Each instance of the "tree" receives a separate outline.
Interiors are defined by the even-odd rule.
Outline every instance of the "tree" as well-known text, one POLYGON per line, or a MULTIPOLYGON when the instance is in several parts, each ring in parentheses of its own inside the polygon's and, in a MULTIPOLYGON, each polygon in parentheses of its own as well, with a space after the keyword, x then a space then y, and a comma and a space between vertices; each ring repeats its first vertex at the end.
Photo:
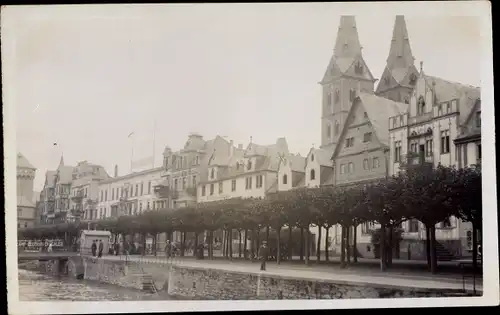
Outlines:
POLYGON ((416 218, 424 224, 429 232, 428 235, 430 251, 430 268, 432 273, 437 273, 437 267, 435 225, 445 220, 454 212, 452 205, 454 186, 454 169, 449 167, 444 167, 440 165, 436 168, 422 167, 409 168, 406 172, 399 175, 398 182, 404 188, 401 200, 406 206, 408 210, 408 218, 416 218))

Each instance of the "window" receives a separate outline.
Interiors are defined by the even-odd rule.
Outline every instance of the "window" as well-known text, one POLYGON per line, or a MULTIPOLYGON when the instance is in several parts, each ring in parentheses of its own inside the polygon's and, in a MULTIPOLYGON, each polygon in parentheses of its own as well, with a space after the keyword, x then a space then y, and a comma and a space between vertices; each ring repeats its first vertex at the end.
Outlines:
POLYGON ((450 228, 452 227, 451 218, 449 217, 447 218, 442 222, 441 223, 441 228, 450 228))
POLYGON ((395 147, 394 154, 395 152, 394 161, 396 162, 400 162, 401 160, 401 141, 395 141, 395 147))
POLYGON ((367 169, 368 171, 369 167, 368 159, 364 159, 363 162, 363 167, 366 171, 367 169))
POLYGON ((238 161, 236 164, 236 170, 239 170, 240 166, 240 164, 238 161))
POLYGON ((315 180, 315 171, 316 170, 312 169, 310 171, 310 180, 315 180))
POLYGON ((256 188, 261 188, 263 185, 263 177, 262 175, 258 175, 257 177, 256 175, 256 188))
POLYGON ((442 104, 439 104, 438 107, 438 116, 441 116, 442 114, 442 104))
POLYGON ((409 104, 409 101, 408 97, 405 97, 404 102, 405 104, 409 104))
POLYGON ((213 168, 211 170, 211 176, 210 174, 211 179, 214 179, 215 175, 215 172, 213 168))
POLYGON ((356 94, 356 91, 353 89, 350 90, 350 94, 349 96, 350 102, 353 102, 355 98, 356 94))
POLYGON ((245 189, 248 190, 252 188, 252 177, 246 177, 245 189))
POLYGON ((29 227, 28 226, 27 222, 25 222, 24 225, 25 228, 29 227))
POLYGON ((188 178, 184 177, 182 179, 182 189, 188 188, 187 187, 186 182, 187 184, 187 179, 188 178))
POLYGON ((446 105, 446 112, 447 114, 451 112, 451 106, 449 102, 447 102, 446 105))
POLYGON ((441 131, 441 154, 445 154, 450 152, 450 143, 449 130, 444 130, 446 131, 441 131))
POLYGON ((426 142, 426 149, 425 147, 426 156, 430 156, 429 157, 433 155, 433 140, 431 139, 427 139, 426 142))
POLYGON ((356 74, 361 75, 363 74, 363 64, 362 66, 361 62, 358 61, 355 66, 355 70, 354 68, 356 74))
POLYGON ((475 113, 475 124, 477 128, 480 128, 481 126, 481 112, 479 111, 475 113))
POLYGON ((390 78, 388 77, 384 77, 384 84, 388 86, 390 82, 390 78))
POLYGON ((144 195, 144 184, 142 181, 140 184, 141 190, 140 189, 141 193, 140 191, 141 196, 144 195))
POLYGON ((231 189, 233 192, 236 191, 236 180, 232 180, 231 185, 231 189))
POLYGON ((213 195, 214 193, 214 184, 212 184, 214 183, 210 184, 210 195, 213 195))
POLYGON ((334 134, 337 135, 339 134, 339 130, 340 126, 339 121, 335 121, 334 134))
POLYGON ((148 184, 148 194, 152 193, 151 192, 151 180, 148 184))
POLYGON ((362 234, 370 234, 370 233, 374 228, 374 223, 372 222, 366 222, 362 224, 362 234))
POLYGON ((352 137, 346 139, 346 143, 345 147, 352 147, 354 142, 354 138, 352 137))
POLYGON ((409 219, 409 230, 407 230, 411 233, 419 232, 419 221, 415 219, 411 219, 410 221, 409 219))
POLYGON ((283 175, 282 180, 283 184, 285 184, 286 186, 287 182, 287 175, 285 175, 287 174, 283 175))
POLYGON ((252 163, 249 159, 247 166, 247 169, 250 170, 252 169, 252 163))
POLYGON ((340 100, 340 91, 338 89, 335 91, 335 95, 334 100, 335 104, 338 104, 340 100))
POLYGON ((176 179, 178 178, 174 179, 174 189, 177 190, 178 186, 178 179, 176 179))
POLYGON ((312 154, 311 157, 311 161, 314 161, 314 154, 312 154))
POLYGON ((192 181, 193 187, 196 187, 197 185, 197 179, 195 175, 192 176, 192 181))
POLYGON ((480 164, 481 162, 481 143, 477 143, 476 146, 476 150, 477 164, 480 164))
POLYGON ((379 158, 378 157, 374 157, 373 160, 373 168, 379 168, 380 166, 379 158))
POLYGON ((327 95, 327 105, 333 113, 333 97, 332 92, 328 92, 327 95))
POLYGON ((368 116, 367 112, 364 112, 363 116, 366 120, 368 117, 368 116))
POLYGON ((140 185, 136 184, 135 192, 135 196, 137 196, 139 192, 139 186, 140 185))
POLYGON ((201 195, 204 196, 206 195, 206 187, 204 184, 202 187, 201 195))
POLYGON ((410 152, 415 152, 417 151, 416 147, 417 149, 417 143, 411 143, 410 146, 410 152))
POLYGON ((222 194, 223 192, 223 182, 219 182, 219 194, 222 194))
POLYGON ((425 101, 423 97, 424 96, 420 96, 418 101, 417 108, 417 115, 423 115, 425 111, 425 101))
POLYGON ((354 171, 354 164, 351 162, 349 162, 348 165, 348 171, 349 173, 353 173, 354 171))
POLYGON ((108 199, 108 192, 106 189, 105 194, 105 201, 109 200, 108 199))
POLYGON ((332 128, 331 130, 331 126, 328 122, 327 126, 326 135, 329 140, 331 138, 331 134, 332 128))
POLYGON ((372 140, 372 132, 367 132, 369 133, 365 133, 364 136, 363 142, 371 142, 372 140))
POLYGON ((345 174, 346 172, 346 166, 345 164, 341 164, 340 167, 340 172, 341 174, 345 174))

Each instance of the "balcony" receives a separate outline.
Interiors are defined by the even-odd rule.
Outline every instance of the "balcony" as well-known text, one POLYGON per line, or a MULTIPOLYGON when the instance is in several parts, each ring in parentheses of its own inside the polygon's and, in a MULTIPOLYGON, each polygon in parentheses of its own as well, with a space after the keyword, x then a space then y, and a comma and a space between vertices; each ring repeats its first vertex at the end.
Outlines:
POLYGON ((417 116, 412 117, 408 117, 408 125, 410 126, 412 125, 430 121, 433 119, 433 114, 432 112, 428 112, 417 116))
POLYGON ((71 197, 71 199, 76 202, 78 202, 82 200, 85 196, 84 197, 84 192, 82 191, 77 192, 74 196, 73 194, 71 197))
POLYGON ((430 156, 426 156, 422 153, 420 154, 414 153, 410 153, 405 156, 401 157, 403 162, 404 160, 406 167, 410 168, 425 167, 430 167, 432 168, 434 164, 434 160, 432 155, 430 156))

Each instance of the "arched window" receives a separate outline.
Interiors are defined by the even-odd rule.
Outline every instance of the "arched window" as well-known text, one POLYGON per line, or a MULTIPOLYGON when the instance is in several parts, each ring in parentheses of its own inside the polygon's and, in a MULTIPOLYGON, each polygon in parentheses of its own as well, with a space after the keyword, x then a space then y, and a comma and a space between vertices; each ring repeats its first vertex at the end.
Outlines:
POLYGON ((337 89, 335 92, 335 100, 334 100, 336 104, 339 103, 340 99, 340 91, 337 89))
POLYGON ((415 85, 417 78, 415 74, 411 74, 410 79, 410 85, 415 85))
POLYGON ((425 101, 423 97, 424 96, 420 96, 418 101, 417 108, 417 114, 420 115, 424 114, 425 110, 425 101))
POLYGON ((283 175, 283 179, 282 180, 283 184, 285 184, 286 186, 287 182, 287 175, 285 175, 287 174, 283 175))
POLYGON ((314 154, 312 154, 311 157, 311 161, 314 161, 314 154))
POLYGON ((315 170, 313 169, 311 169, 310 174, 310 178, 311 180, 315 180, 315 170))

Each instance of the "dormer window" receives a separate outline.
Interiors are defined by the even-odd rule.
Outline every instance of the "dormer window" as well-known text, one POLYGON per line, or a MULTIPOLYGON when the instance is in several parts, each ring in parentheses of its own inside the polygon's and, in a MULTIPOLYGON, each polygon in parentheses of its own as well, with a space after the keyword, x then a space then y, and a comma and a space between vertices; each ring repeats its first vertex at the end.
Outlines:
POLYGON ((311 169, 310 174, 310 180, 315 180, 315 170, 313 169, 311 169))
POLYGON ((361 62, 358 61, 355 66, 355 73, 359 75, 363 74, 363 64, 362 66, 361 62))
POLYGON ((314 154, 312 154, 311 157, 311 161, 314 161, 314 154))
POLYGON ((411 84, 409 85, 415 85, 417 78, 415 74, 411 74, 409 83, 411 84))
POLYGON ((252 168, 252 163, 249 159, 247 166, 247 170, 251 170, 252 168))
POLYGON ((211 176, 210 174, 211 179, 214 179, 215 175, 215 172, 213 168, 211 170, 211 176))

